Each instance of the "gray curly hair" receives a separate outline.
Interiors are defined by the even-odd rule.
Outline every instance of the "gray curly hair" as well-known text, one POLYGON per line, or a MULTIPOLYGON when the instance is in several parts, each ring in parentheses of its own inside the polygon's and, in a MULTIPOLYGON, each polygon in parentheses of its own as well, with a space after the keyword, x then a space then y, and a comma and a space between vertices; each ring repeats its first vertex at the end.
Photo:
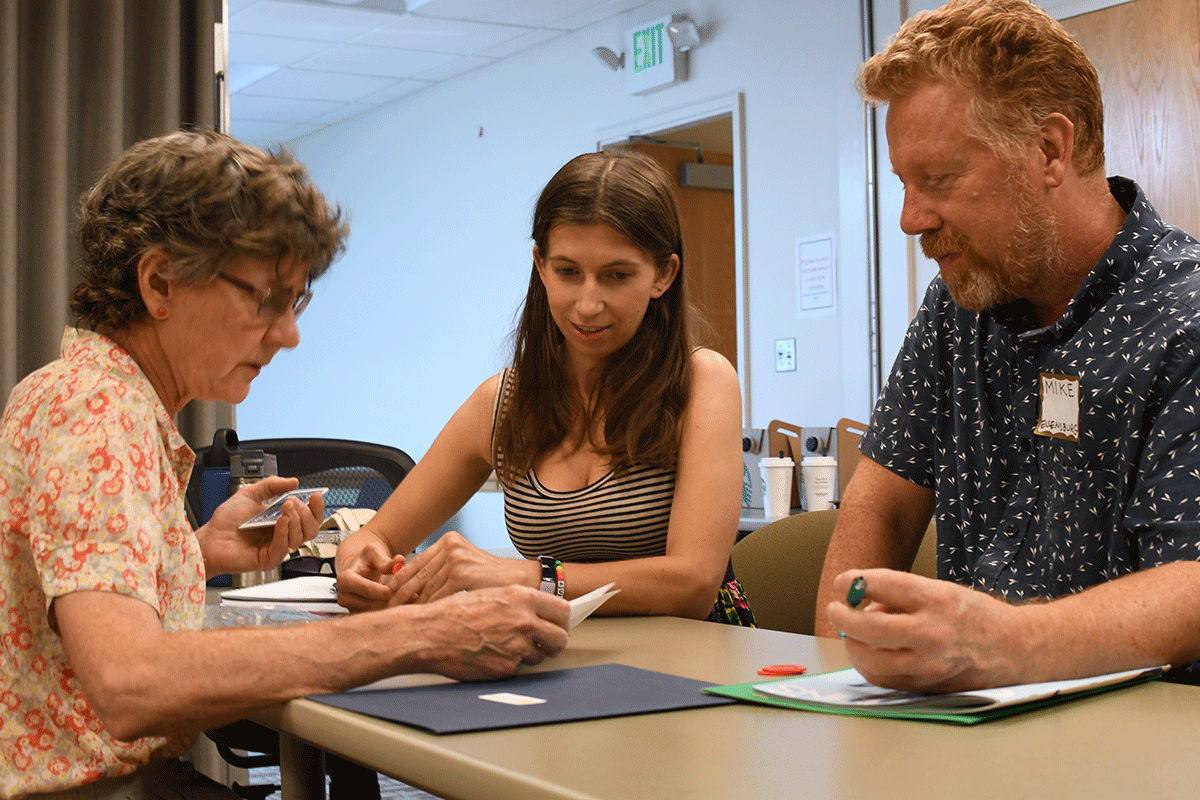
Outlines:
POLYGON ((350 229, 339 206, 331 206, 312 184, 306 169, 285 151, 267 152, 217 132, 181 131, 139 142, 123 153, 81 198, 78 238, 81 249, 81 281, 70 294, 70 306, 79 326, 94 330, 118 331, 148 312, 139 292, 137 266, 142 254, 159 247, 170 257, 170 274, 163 276, 184 285, 198 285, 214 279, 230 261, 247 256, 280 259, 289 255, 306 270, 310 281, 324 273, 343 250, 350 229))

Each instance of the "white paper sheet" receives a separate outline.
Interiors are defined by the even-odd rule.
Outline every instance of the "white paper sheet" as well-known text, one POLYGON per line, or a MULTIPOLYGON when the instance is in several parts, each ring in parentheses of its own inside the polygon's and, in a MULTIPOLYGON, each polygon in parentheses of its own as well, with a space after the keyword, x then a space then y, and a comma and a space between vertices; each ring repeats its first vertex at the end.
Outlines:
POLYGON ((616 584, 611 582, 584 595, 569 601, 571 608, 570 628, 572 629, 591 614, 611 597, 621 590, 613 588, 616 584))

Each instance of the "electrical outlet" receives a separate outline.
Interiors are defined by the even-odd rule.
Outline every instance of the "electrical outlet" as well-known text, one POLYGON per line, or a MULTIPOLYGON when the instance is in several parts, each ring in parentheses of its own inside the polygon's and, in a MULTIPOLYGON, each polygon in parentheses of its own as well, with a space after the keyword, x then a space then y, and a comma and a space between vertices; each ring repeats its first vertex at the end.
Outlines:
POLYGON ((795 348, 796 341, 793 337, 788 339, 780 339, 775 341, 775 372, 796 371, 795 348))

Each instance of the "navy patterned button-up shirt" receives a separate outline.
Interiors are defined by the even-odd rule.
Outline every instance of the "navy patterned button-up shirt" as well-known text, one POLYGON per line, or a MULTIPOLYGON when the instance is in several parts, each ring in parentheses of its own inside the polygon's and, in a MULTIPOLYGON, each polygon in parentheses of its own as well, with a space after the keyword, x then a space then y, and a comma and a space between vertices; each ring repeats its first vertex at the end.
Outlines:
POLYGON ((940 277, 933 281, 912 324, 862 443, 863 453, 900 476, 935 491, 939 577, 1015 599, 1062 596, 1140 569, 1180 560, 1200 560, 1200 252, 1198 240, 1165 223, 1132 180, 1112 178, 1109 187, 1128 214, 1121 231, 1055 324, 1037 329, 1031 305, 1021 300, 979 315, 956 306, 940 277), (1077 431, 1065 437, 1034 434, 1045 413, 1047 375, 1077 394, 1077 431))

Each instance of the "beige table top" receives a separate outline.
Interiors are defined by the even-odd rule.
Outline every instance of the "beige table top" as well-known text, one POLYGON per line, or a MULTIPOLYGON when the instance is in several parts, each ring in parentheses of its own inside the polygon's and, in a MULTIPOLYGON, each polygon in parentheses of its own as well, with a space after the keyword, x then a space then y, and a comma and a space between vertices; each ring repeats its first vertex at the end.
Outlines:
MULTIPOLYGON (((339 753, 408 783, 448 798, 535 800, 542 798, 845 798, 851 800, 918 798, 1068 798, 1197 797, 1194 763, 1200 719, 1200 688, 1155 682, 971 727, 920 722, 846 717, 744 704, 496 731, 439 736, 302 699, 258 713, 254 719, 328 751, 339 753)), ((756 669, 769 663, 801 663, 814 672, 847 666, 841 641, 672 618, 591 618, 574 630, 568 651, 538 668, 549 669, 613 662, 719 683, 756 681, 756 669)), ((431 676, 409 676, 394 686, 442 680, 431 676)))

